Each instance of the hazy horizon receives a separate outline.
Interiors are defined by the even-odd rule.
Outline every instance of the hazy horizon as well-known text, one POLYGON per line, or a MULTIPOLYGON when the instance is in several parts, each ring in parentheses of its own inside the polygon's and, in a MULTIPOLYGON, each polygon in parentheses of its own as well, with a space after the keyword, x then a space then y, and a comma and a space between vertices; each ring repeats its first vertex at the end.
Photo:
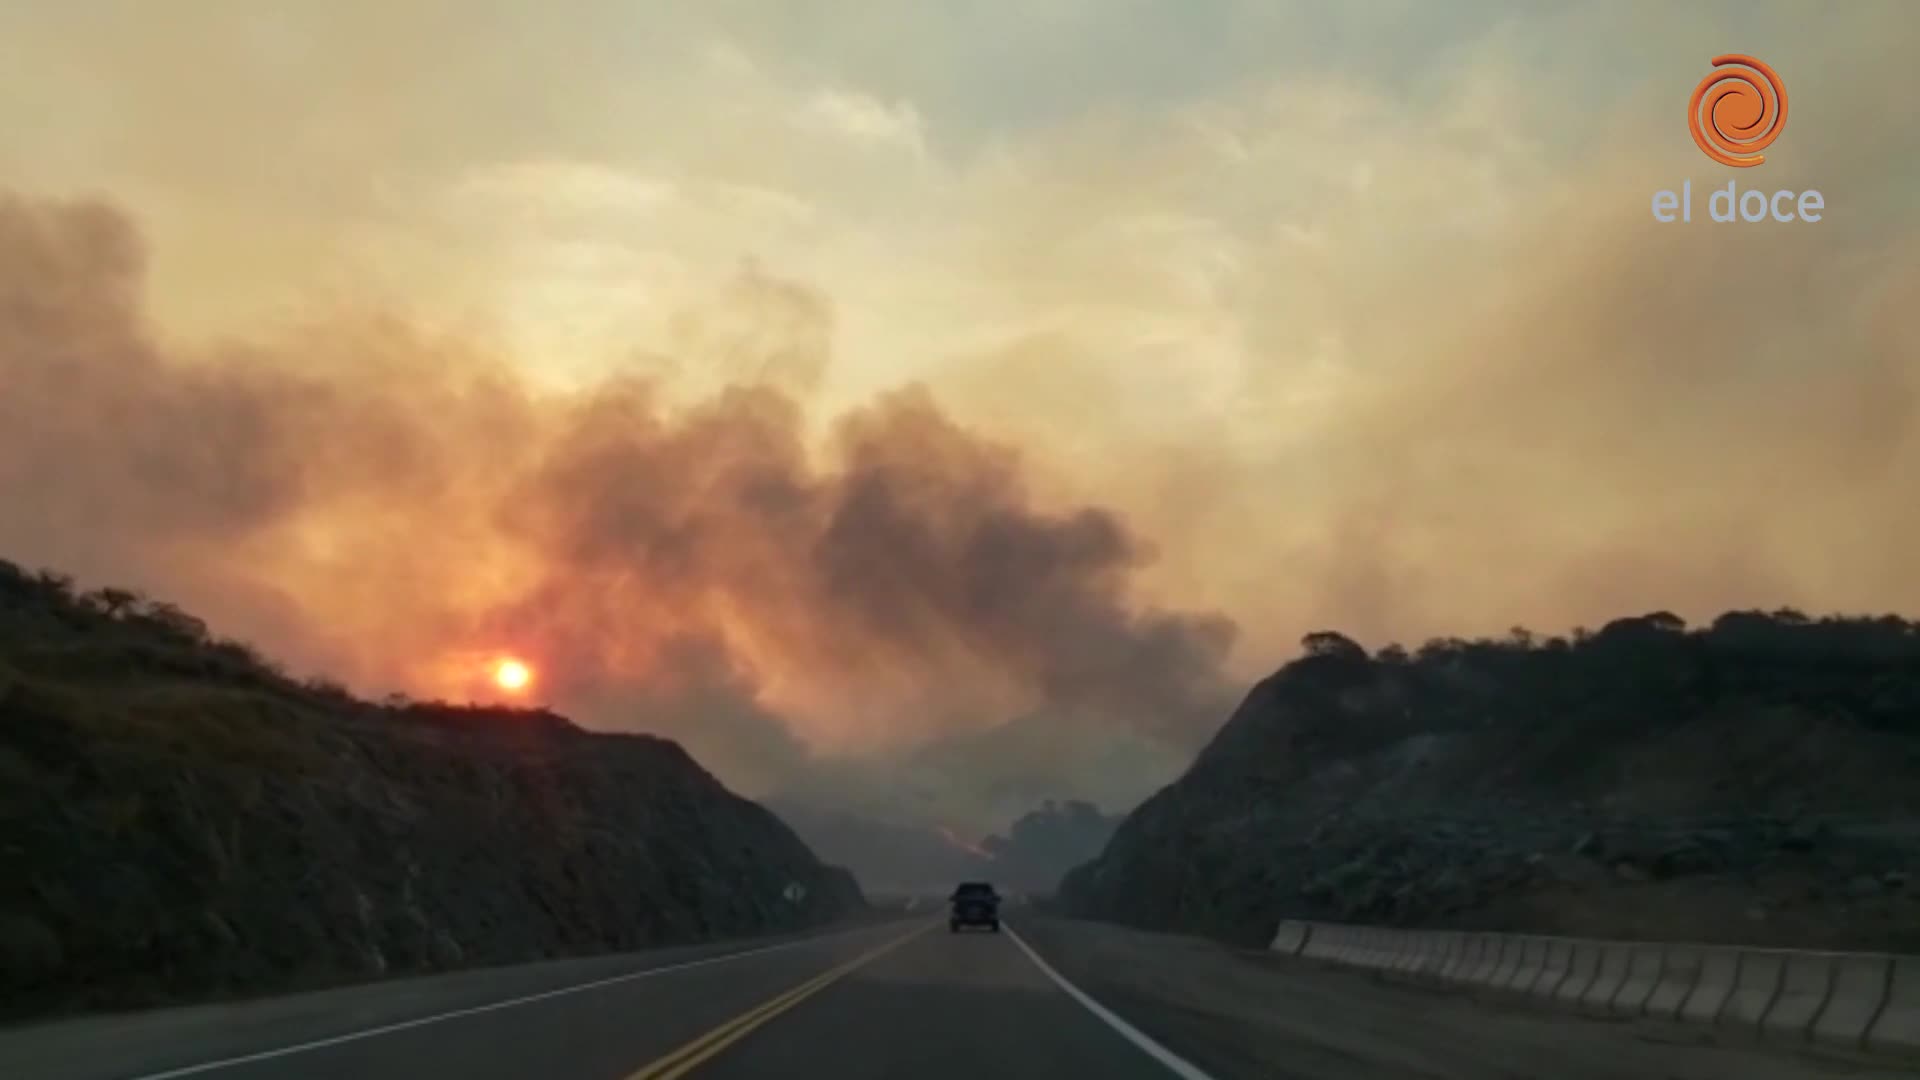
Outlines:
POLYGON ((241 2, 15 4, 0 22, 0 362, 0 557, 169 598, 304 672, 425 697, 490 695, 485 664, 511 654, 534 668, 533 699, 599 727, 670 734, 735 787, 986 833, 1046 796, 1123 809, 1177 773, 1252 682, 1327 627, 1374 646, 1529 627, 1549 634, 1659 608, 1697 620, 1736 608, 1918 613, 1920 253, 1920 140, 1899 97, 1920 32, 1908 4, 1058 3, 969 11, 906 3, 856 18, 828 6, 723 1, 695 11, 609 0, 490 11, 430 0, 357 8, 241 2), (1785 78, 1791 119, 1761 168, 1724 169, 1692 145, 1683 106, 1713 56, 1755 54, 1785 78), (1685 182, 1823 192, 1826 218, 1792 225, 1656 224, 1649 197, 1685 182))

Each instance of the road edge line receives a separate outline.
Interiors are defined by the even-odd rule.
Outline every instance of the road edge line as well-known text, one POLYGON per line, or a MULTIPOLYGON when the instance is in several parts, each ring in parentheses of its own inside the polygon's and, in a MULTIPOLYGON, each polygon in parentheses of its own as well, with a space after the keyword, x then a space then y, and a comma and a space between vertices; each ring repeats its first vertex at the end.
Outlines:
MULTIPOLYGON (((651 977, 777 952, 873 930, 885 925, 856 927, 834 933, 811 935, 794 941, 782 942, 641 970, 511 998, 352 1031, 275 1048, 131 1076, 127 1080, 170 1080, 302 1053, 541 1001, 651 977)), ((365 985, 378 985, 378 979, 365 985)))
POLYGON ((1049 977, 1058 987, 1129 1042, 1184 1080, 1215 1080, 1209 1074, 1144 1033, 1101 1004, 1068 980, 1045 961, 1018 933, 1012 925, 1003 922, 1002 926, 1012 941, 1042 973, 1049 977))

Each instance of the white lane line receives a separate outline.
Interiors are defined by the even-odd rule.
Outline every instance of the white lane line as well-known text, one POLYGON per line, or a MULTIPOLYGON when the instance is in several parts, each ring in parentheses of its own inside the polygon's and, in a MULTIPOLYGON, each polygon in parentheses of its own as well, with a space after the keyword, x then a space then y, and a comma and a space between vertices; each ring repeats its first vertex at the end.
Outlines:
POLYGON ((1214 1080, 1210 1075, 1139 1030, 1074 985, 1042 959, 1011 926, 1003 923, 1002 927, 1014 942, 1036 966, 1066 993, 1123 1037, 1183 1080, 1214 1080))
POLYGON ((169 1080, 287 1056, 471 1016, 660 975, 697 968, 808 945, 877 929, 873 927, 864 927, 652 968, 489 1003, 392 1023, 285 1046, 137 1076, 128 1080, 169 1080))

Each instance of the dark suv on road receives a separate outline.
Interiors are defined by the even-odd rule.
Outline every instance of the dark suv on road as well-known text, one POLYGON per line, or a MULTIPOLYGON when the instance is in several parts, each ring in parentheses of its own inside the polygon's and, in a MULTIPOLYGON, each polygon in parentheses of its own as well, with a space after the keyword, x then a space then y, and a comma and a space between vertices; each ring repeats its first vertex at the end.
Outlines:
POLYGON ((951 896, 950 930, 957 933, 964 925, 983 925, 997 933, 1000 928, 998 913, 1000 898, 990 883, 982 882, 966 882, 959 885, 951 896))

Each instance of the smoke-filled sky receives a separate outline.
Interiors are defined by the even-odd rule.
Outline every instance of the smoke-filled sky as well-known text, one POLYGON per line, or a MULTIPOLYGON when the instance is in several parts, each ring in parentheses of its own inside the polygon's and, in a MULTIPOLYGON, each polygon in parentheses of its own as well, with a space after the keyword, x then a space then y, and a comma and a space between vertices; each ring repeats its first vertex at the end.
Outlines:
POLYGON ((1171 777, 1254 677, 1289 657, 1301 632, 1336 627, 1368 643, 1571 626, 1662 607, 1699 619, 1736 606, 1920 612, 1920 446, 1913 409, 1920 378, 1920 142, 1909 94, 1920 26, 1910 3, 1021 3, 524 3, 70 2, 0 7, 0 556, 165 595, 289 662, 370 691, 469 697, 501 653, 530 661, 537 695, 598 726, 668 731, 741 789, 853 799, 880 760, 915 811, 982 832, 1043 797, 1092 797, 1120 807, 1171 777), (1783 75, 1791 118, 1760 168, 1727 170, 1693 147, 1683 113, 1693 86, 1721 52, 1754 53, 1783 75), (1726 184, 1823 192, 1820 223, 1706 223, 1705 189, 1726 184), (1694 184, 1694 222, 1654 223, 1652 192, 1694 184))

